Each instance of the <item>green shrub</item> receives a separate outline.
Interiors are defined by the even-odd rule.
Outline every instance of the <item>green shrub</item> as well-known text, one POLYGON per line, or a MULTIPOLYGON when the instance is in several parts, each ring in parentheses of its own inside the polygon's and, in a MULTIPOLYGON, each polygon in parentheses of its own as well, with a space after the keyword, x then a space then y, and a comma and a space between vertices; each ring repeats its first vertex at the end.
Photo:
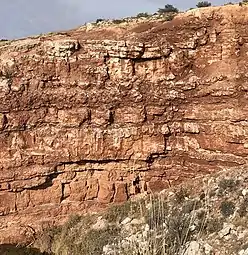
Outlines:
POLYGON ((204 228, 204 232, 207 234, 217 233, 223 228, 223 224, 224 222, 223 217, 219 218, 208 218, 205 224, 204 228))
POLYGON ((159 8, 158 12, 159 14, 170 13, 178 13, 179 11, 177 8, 172 5, 168 4, 163 8, 159 8))
POLYGON ((180 204, 184 202, 185 201, 185 197, 186 199, 189 195, 188 191, 181 186, 179 190, 176 192, 175 191, 175 196, 176 202, 180 204))
POLYGON ((228 191, 230 192, 236 190, 239 185, 239 181, 237 181, 233 179, 223 179, 219 181, 218 187, 219 187, 221 191, 228 191))
POLYGON ((73 243, 72 249, 70 254, 77 255, 102 255, 103 247, 108 244, 113 242, 118 239, 117 238, 119 233, 119 229, 117 227, 113 226, 109 226, 105 229, 97 230, 91 229, 88 231, 86 235, 82 236, 81 242, 79 243, 73 243))
POLYGON ((197 5, 195 5, 199 8, 212 6, 211 5, 211 3, 207 1, 201 1, 200 3, 199 1, 197 5))
POLYGON ((96 23, 99 23, 105 21, 105 19, 102 19, 100 18, 96 20, 96 23))
POLYGON ((52 237, 51 249, 50 249, 54 254, 59 255, 67 255, 71 254, 76 255, 101 255, 104 246, 114 241, 119 235, 119 230, 118 226, 114 225, 108 225, 101 229, 94 229, 90 227, 96 222, 97 216, 93 214, 93 215, 78 216, 74 216, 70 218, 68 222, 63 226, 59 228, 54 231, 51 230, 46 232, 52 237))
POLYGON ((168 234, 165 236, 167 239, 166 243, 167 245, 167 253, 165 254, 178 254, 181 249, 187 242, 192 240, 193 236, 193 232, 191 230, 190 232, 190 227, 192 219, 192 216, 177 210, 176 209, 168 220, 167 226, 168 230, 168 234))
POLYGON ((233 213, 234 215, 235 207, 235 206, 233 202, 229 201, 226 201, 226 200, 222 202, 220 206, 220 210, 222 214, 224 217, 228 217, 232 215, 233 213))
POLYGON ((136 17, 139 18, 145 17, 149 17, 150 15, 146 12, 142 13, 138 13, 136 17))
POLYGON ((176 15, 175 13, 170 13, 166 15, 165 14, 164 19, 167 21, 172 21, 176 15))
POLYGON ((124 20, 122 19, 114 19, 112 22, 115 24, 120 24, 124 22, 124 20))
POLYGON ((241 217, 245 217, 247 215, 248 205, 248 196, 245 196, 243 201, 242 201, 238 210, 239 216, 241 217))
MULTIPOLYGON (((153 253, 147 253, 150 254, 164 254, 171 255, 178 254, 184 245, 189 241, 193 240, 194 232, 190 230, 190 228, 195 219, 195 216, 193 212, 196 208, 196 201, 187 201, 182 205, 175 202, 172 206, 168 206, 168 201, 161 198, 151 198, 150 201, 150 205, 147 211, 145 216, 146 222, 151 230, 150 236, 148 236, 149 247, 153 253)), ((201 229, 201 225, 195 230, 198 231, 201 229)))
POLYGON ((109 222, 114 223, 119 223, 123 220, 129 216, 134 217, 142 215, 145 209, 145 204, 143 200, 136 202, 129 201, 122 204, 116 205, 111 206, 105 213, 103 217, 109 222))

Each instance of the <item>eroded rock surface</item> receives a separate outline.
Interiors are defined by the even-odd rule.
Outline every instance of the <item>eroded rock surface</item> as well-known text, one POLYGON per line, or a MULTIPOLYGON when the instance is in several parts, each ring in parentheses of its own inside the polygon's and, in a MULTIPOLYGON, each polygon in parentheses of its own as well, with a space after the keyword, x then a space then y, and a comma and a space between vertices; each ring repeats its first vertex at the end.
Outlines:
POLYGON ((106 204, 125 201, 130 197, 143 192, 155 192, 201 174, 247 165, 248 159, 248 116, 247 95, 248 87, 247 65, 248 37, 247 18, 248 7, 230 6, 195 10, 179 15, 171 22, 157 21, 89 29, 85 27, 65 33, 26 39, 0 44, 0 190, 0 211, 1 215, 0 242, 14 242, 23 240, 28 236, 32 236, 37 229, 62 222, 69 214, 102 207, 106 204))

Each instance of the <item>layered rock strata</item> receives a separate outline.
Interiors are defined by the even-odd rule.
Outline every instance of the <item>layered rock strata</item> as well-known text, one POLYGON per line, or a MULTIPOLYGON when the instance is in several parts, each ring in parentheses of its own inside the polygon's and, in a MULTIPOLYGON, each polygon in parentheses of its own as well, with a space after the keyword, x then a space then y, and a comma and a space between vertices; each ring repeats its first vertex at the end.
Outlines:
POLYGON ((248 57, 248 7, 235 6, 198 9, 179 15, 172 21, 166 22, 162 20, 115 25, 104 27, 84 27, 63 33, 0 43, 0 223, 0 242, 18 242, 34 236, 38 229, 62 222, 68 215, 96 209, 110 203, 125 201, 134 195, 159 191, 188 179, 204 174, 239 166, 246 167, 248 160, 248 107, 247 103, 248 89, 247 61, 248 57))

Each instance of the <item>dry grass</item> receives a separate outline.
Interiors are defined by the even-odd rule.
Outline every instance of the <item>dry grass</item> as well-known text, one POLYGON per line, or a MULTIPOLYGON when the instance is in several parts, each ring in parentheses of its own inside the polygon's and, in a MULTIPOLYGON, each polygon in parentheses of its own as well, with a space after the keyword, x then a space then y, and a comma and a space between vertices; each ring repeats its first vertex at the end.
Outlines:
MULTIPOLYGON (((247 178, 242 179, 234 174, 230 179, 227 175, 225 178, 218 177, 214 182, 207 181, 199 192, 195 192, 195 186, 184 188, 183 187, 164 192, 159 195, 151 195, 142 200, 130 201, 126 203, 112 206, 105 212, 96 214, 86 215, 83 217, 75 216, 71 218, 69 222, 60 228, 56 228, 45 232, 45 235, 51 237, 43 240, 48 240, 46 246, 43 241, 40 237, 41 242, 46 249, 41 249, 55 255, 92 255, 170 255, 183 254, 191 242, 212 244, 217 251, 220 246, 231 252, 226 254, 238 254, 243 243, 248 236, 247 228, 248 218, 247 210, 248 206, 247 200, 248 194, 246 190, 247 178), (231 239, 221 239, 220 235, 227 224, 231 224, 234 228, 244 232, 244 239, 234 239, 237 237, 230 230, 231 239), (93 227, 99 220, 105 223, 99 228, 93 227)), ((42 244, 35 247, 42 247, 42 244)))
POLYGON ((124 204, 110 207, 108 211, 101 215, 102 219, 107 221, 106 226, 100 229, 92 229, 91 227, 97 220, 98 215, 89 215, 82 217, 73 217, 64 227, 48 232, 52 238, 51 247, 49 251, 57 255, 89 255, 114 254, 161 255, 165 255, 179 254, 185 247, 186 243, 199 237, 206 222, 206 212, 202 216, 199 222, 197 211, 201 206, 200 200, 189 200, 184 197, 187 193, 181 189, 180 194, 176 194, 173 198, 169 200, 163 196, 150 196, 149 199, 132 202, 130 201, 124 204), (144 219, 144 224, 131 235, 130 234, 133 230, 126 230, 122 223, 128 216, 130 219, 144 219), (103 253, 103 248, 109 246, 112 253, 103 253), (199 223, 194 228, 194 225, 197 219, 199 223), (180 203, 177 202, 180 197, 180 203))

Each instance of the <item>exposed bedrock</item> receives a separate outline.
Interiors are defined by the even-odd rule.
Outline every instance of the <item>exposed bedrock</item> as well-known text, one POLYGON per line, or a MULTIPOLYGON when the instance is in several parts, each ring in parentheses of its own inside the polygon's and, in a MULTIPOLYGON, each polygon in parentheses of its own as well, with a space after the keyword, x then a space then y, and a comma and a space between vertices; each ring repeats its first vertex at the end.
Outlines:
POLYGON ((230 6, 195 10, 179 15, 171 22, 158 21, 133 23, 115 26, 90 28, 84 27, 63 33, 19 40, 11 42, 0 42, 0 224, 0 243, 20 242, 33 235, 41 228, 63 222, 68 215, 101 208, 110 203, 122 202, 137 194, 155 192, 197 176, 235 167, 246 167, 248 160, 248 106, 247 102, 248 90, 248 7, 235 6, 230 6))

